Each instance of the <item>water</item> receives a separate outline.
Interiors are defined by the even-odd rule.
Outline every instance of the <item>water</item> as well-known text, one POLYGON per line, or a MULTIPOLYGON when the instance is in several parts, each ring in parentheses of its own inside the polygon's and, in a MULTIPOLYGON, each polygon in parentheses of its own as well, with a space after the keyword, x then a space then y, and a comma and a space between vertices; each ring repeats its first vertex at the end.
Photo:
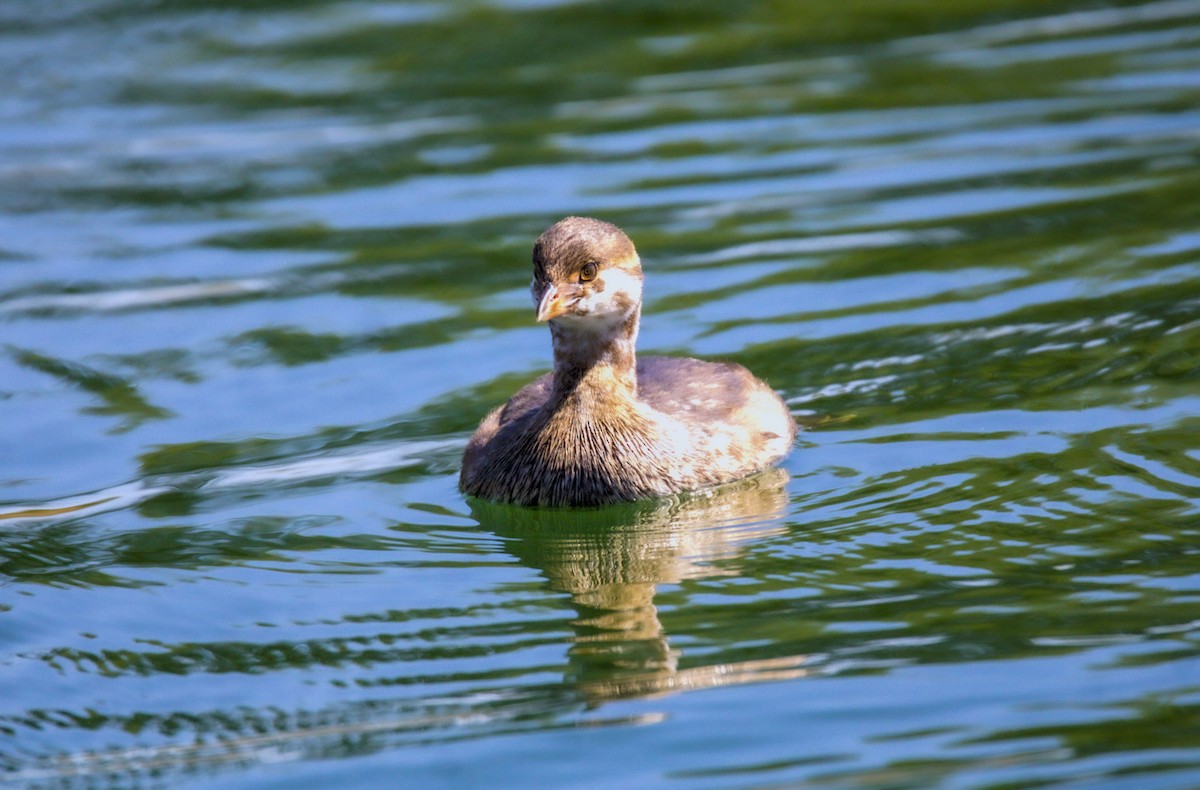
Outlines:
POLYGON ((18 786, 438 786, 1197 787, 1200 768, 1200 4, 1185 0, 1113 5, 1079 2, 729 4, 137 2, 0 2, 0 646, 0 778, 18 786), (529 244, 545 226, 566 213, 596 214, 629 230, 649 270, 642 350, 740 361, 772 382, 806 428, 783 469, 707 495, 584 512, 528 511, 464 500, 454 485, 460 451, 479 417, 549 365, 548 339, 527 298, 529 244))

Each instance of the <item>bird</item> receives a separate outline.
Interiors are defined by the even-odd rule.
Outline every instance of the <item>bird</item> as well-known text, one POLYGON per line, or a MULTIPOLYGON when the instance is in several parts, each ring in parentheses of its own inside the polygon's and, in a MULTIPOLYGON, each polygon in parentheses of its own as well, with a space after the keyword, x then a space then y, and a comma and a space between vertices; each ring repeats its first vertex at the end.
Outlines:
POLYGON ((531 289, 537 322, 548 322, 553 348, 553 370, 533 381, 484 417, 465 447, 459 480, 462 492, 484 500, 532 507, 585 507, 662 498, 732 482, 774 466, 791 451, 797 427, 784 401, 769 385, 738 364, 676 357, 636 356, 635 349, 640 323, 644 277, 641 262, 632 241, 617 225, 597 219, 571 216, 554 223, 533 244, 531 289))

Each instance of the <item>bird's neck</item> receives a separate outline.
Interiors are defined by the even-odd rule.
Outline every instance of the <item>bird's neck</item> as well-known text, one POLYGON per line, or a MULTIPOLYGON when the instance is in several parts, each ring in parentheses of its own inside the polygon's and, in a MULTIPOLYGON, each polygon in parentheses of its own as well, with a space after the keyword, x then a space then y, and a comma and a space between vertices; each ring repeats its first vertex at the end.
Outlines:
POLYGON ((640 307, 624 318, 605 324, 599 321, 587 323, 578 320, 552 321, 550 326, 554 350, 553 399, 560 400, 578 396, 603 399, 636 396, 637 384, 635 348, 640 314, 640 307))

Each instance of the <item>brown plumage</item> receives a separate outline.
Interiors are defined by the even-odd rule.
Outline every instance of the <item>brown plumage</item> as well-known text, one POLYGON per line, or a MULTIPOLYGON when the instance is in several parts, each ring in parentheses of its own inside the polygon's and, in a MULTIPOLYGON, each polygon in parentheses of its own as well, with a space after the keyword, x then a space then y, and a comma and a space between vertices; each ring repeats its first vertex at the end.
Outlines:
POLYGON ((568 217, 547 229, 534 244, 532 289, 538 320, 549 320, 554 350, 554 370, 523 388, 507 403, 489 413, 471 438, 464 454, 460 485, 465 492, 486 499, 526 505, 579 506, 653 498, 736 480, 775 464, 787 454, 795 437, 795 424, 780 397, 740 365, 682 358, 634 357, 644 281, 640 262, 630 239, 615 225, 589 218, 568 217))

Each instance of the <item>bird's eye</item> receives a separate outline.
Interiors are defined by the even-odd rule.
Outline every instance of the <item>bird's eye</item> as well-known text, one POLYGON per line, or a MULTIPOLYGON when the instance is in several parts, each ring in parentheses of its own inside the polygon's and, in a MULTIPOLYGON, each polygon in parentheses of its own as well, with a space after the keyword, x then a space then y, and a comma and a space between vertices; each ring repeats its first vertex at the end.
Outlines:
POLYGON ((595 262, 587 262, 582 268, 579 275, 582 282, 587 282, 595 279, 597 275, 598 267, 595 262))

